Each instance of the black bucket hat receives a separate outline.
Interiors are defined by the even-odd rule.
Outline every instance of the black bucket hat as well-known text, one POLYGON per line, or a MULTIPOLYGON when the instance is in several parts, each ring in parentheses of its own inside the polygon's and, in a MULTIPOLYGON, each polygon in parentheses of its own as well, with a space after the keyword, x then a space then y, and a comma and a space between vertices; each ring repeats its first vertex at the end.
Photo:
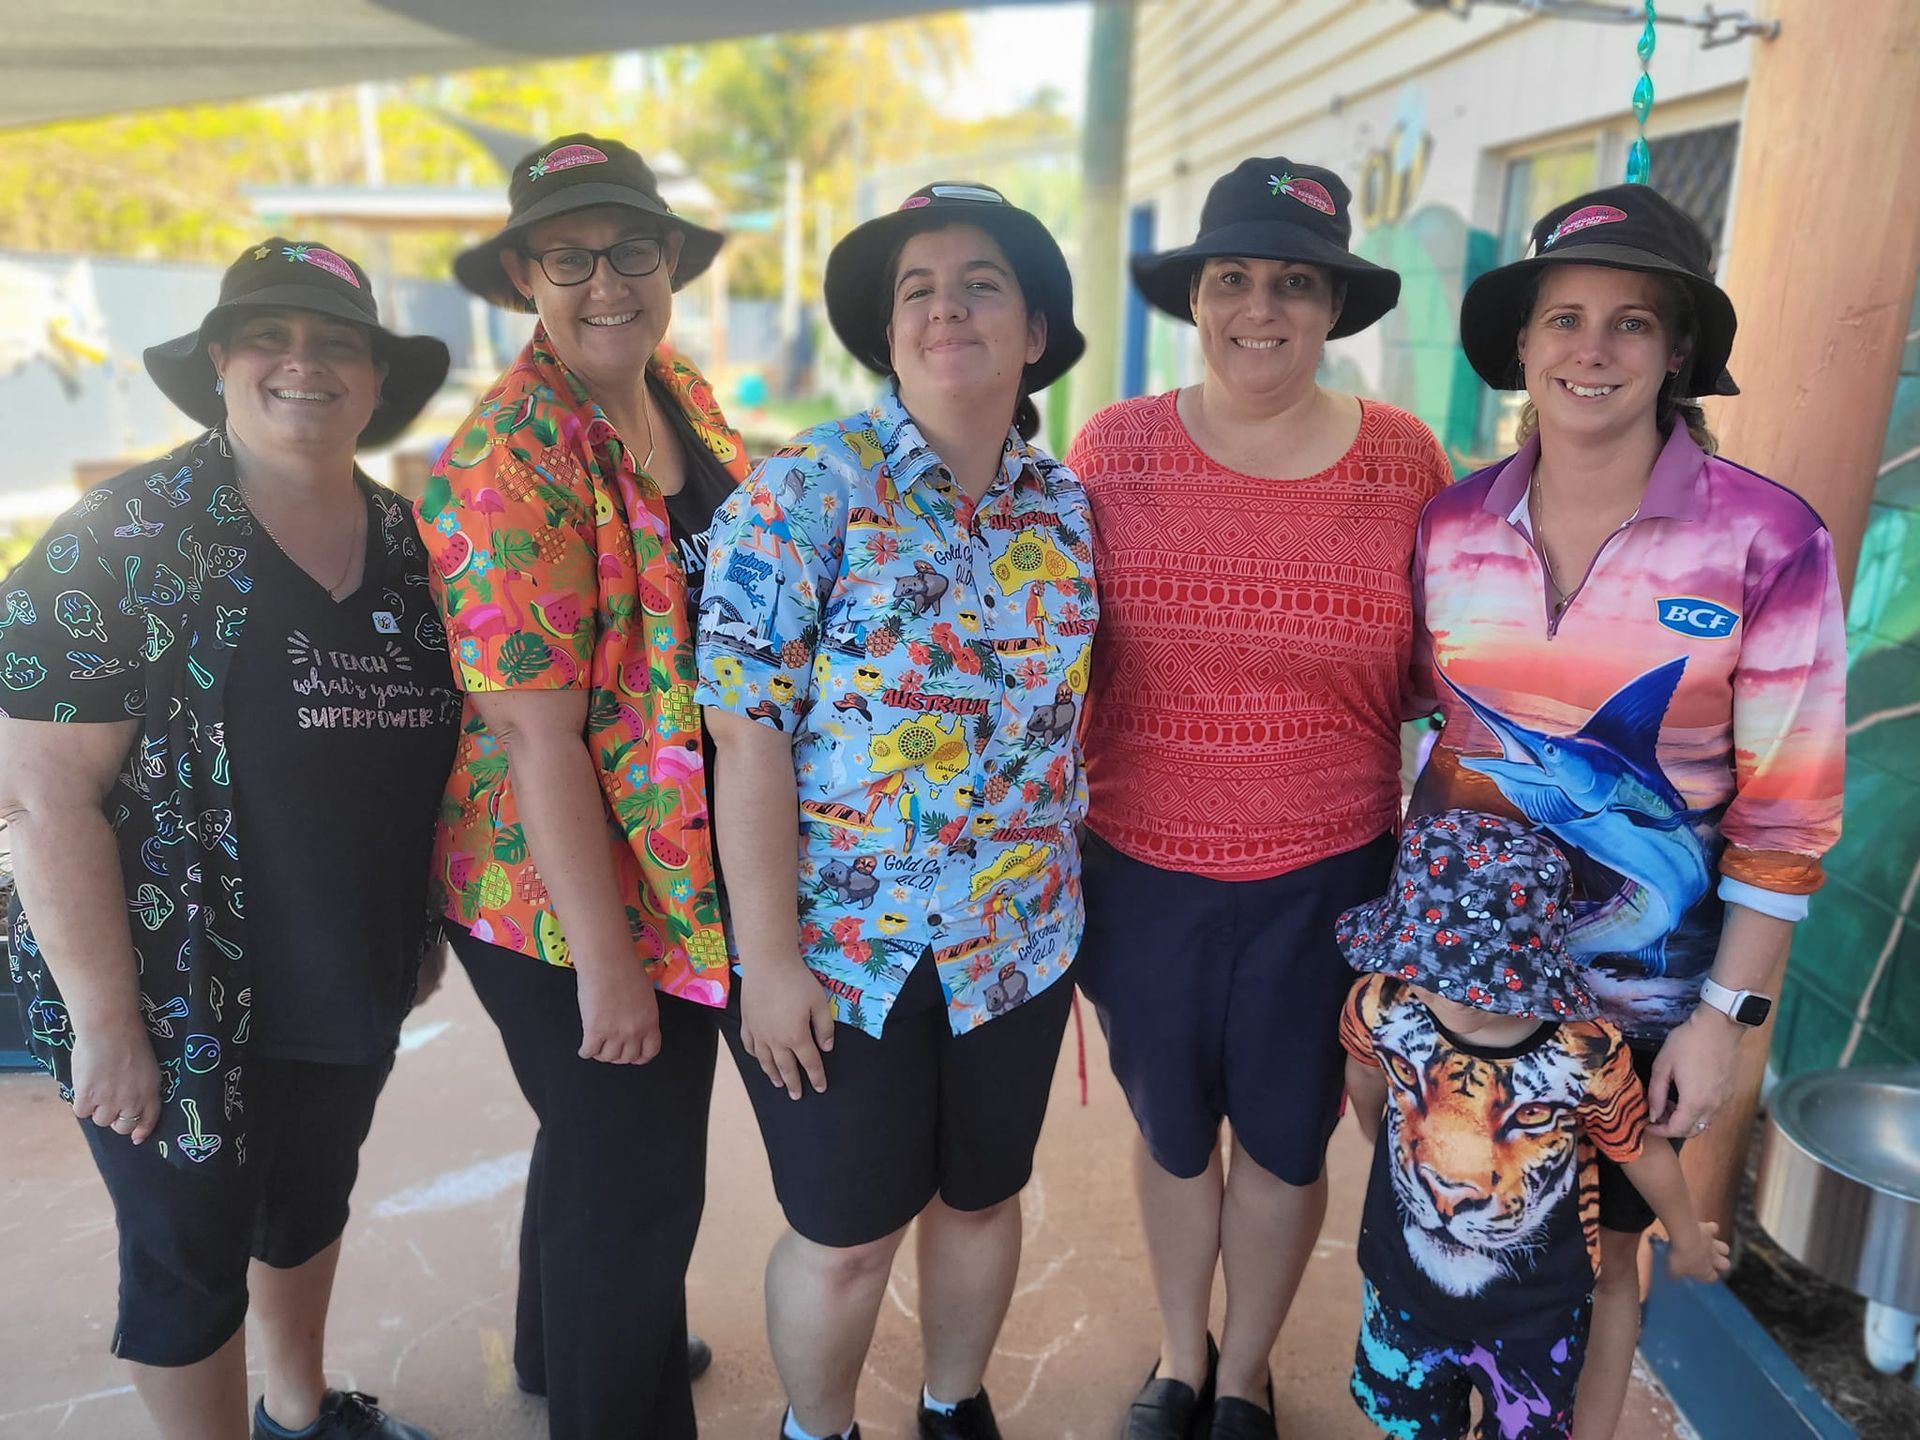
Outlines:
POLYGON ((1542 270, 1551 264, 1584 264, 1666 276, 1683 285, 1694 302, 1694 346, 1673 387, 1675 397, 1740 393, 1726 369, 1738 321, 1731 300, 1714 282, 1711 245, 1699 225, 1650 186, 1630 182, 1582 194, 1547 212, 1533 227, 1528 256, 1478 277, 1464 294, 1460 323, 1463 349, 1477 373, 1494 389, 1517 390, 1525 388, 1516 344, 1542 270))
POLYGON ((1040 358, 1025 368, 1023 390, 1030 395, 1052 384, 1078 361, 1085 349, 1085 339, 1074 323, 1071 273, 1059 245, 1037 217, 1011 204, 995 188, 964 182, 938 182, 917 189, 895 211, 867 220, 840 239, 828 257, 824 283, 826 310, 837 336, 856 359, 879 375, 891 374, 892 365, 886 332, 892 309, 882 270, 892 255, 914 234, 958 224, 974 225, 992 236, 1008 256, 1029 310, 1047 317, 1047 343, 1040 358))
POLYGON ((1320 167, 1295 163, 1284 157, 1246 159, 1212 185, 1202 210, 1198 237, 1188 246, 1131 259, 1134 284, 1152 305, 1177 319, 1193 323, 1190 295, 1191 278, 1209 257, 1239 257, 1314 264, 1327 268, 1346 283, 1346 301, 1329 339, 1355 334, 1373 324, 1398 304, 1400 275, 1351 253, 1350 190, 1335 172, 1320 167))
POLYGON ((583 133, 560 136, 524 156, 513 170, 508 189, 510 212, 507 225, 495 235, 458 255, 452 264, 456 278, 467 290, 508 309, 525 310, 525 302, 513 287, 500 260, 502 251, 519 246, 530 228, 562 214, 600 206, 621 206, 664 218, 684 239, 671 283, 677 291, 707 270, 726 238, 723 233, 696 225, 675 213, 661 196, 655 174, 638 153, 620 142, 583 133))
POLYGON ((1563 1020, 1591 1018, 1599 1009, 1565 943, 1570 914, 1572 878, 1569 860, 1549 836, 1517 821, 1477 811, 1453 810, 1409 820, 1398 848, 1391 890, 1382 898, 1345 911, 1337 921, 1336 940, 1354 970, 1390 974, 1458 1002, 1495 1013, 1563 1020))
POLYGON ((299 309, 358 324, 370 330, 374 360, 387 366, 380 403, 358 439, 361 446, 379 446, 399 437, 445 381, 451 359, 446 344, 431 336, 399 336, 381 327, 371 283, 360 265, 326 246, 273 236, 243 252, 223 275, 219 299, 193 332, 145 349, 143 359, 149 375, 166 397, 197 423, 211 427, 226 419, 226 401, 215 389, 217 376, 206 345, 223 334, 226 319, 239 310, 270 308, 299 309))

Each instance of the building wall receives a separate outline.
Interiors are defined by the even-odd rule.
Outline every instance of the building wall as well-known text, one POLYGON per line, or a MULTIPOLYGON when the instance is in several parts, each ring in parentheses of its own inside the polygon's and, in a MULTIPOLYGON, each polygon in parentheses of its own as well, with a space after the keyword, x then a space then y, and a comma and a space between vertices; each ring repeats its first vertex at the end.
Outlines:
POLYGON ((1849 733, 1843 837, 1827 860, 1828 884, 1816 894, 1796 939, 1773 1046, 1774 1063, 1784 1074, 1843 1063, 1867 1065, 1920 1062, 1920 928, 1909 920, 1920 884, 1920 303, 1917 298, 1849 609, 1849 733))
MULTIPOLYGON (((1397 0, 1154 0, 1138 9, 1129 144, 1128 206, 1151 211, 1151 249, 1167 249, 1193 238, 1208 186, 1244 156, 1277 155, 1334 168, 1355 192, 1356 251, 1403 274, 1401 306, 1377 327, 1327 347, 1328 383, 1399 403, 1428 421, 1461 469, 1486 456, 1498 411, 1457 350, 1458 300, 1471 279, 1524 245, 1526 220, 1569 194, 1619 177, 1633 129, 1628 101, 1637 75, 1634 27, 1535 18, 1482 6, 1466 20, 1397 0)), ((1692 33, 1663 26, 1653 68, 1657 97, 1650 138, 1737 120, 1750 55, 1745 43, 1703 51, 1692 33)), ((1144 387, 1157 390, 1192 379, 1198 368, 1190 329, 1156 315, 1147 328, 1144 387)))

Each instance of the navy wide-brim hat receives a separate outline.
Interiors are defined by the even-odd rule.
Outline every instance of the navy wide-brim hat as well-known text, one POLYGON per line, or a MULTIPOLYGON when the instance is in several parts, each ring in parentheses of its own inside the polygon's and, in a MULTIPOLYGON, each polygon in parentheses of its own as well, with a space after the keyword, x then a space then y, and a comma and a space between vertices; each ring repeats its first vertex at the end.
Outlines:
POLYGON ((144 350, 143 359, 149 375, 167 398, 197 423, 210 428, 226 420, 226 400, 215 388, 217 376, 207 343, 222 338, 232 315, 243 310, 282 308, 305 310, 363 326, 370 332, 373 360, 386 366, 379 404, 357 440, 361 447, 375 447, 397 439, 444 383, 451 362, 447 345, 432 336, 399 336, 381 326, 371 283, 360 265, 326 246, 274 236, 244 251, 223 275, 219 299, 194 331, 144 350))
POLYGON ((1533 226, 1528 256, 1477 277, 1463 296, 1460 320, 1462 347, 1477 373, 1494 389, 1525 389, 1517 346, 1543 270, 1553 264, 1585 264, 1664 276, 1684 286, 1694 305, 1694 346, 1672 392, 1679 397, 1740 393, 1726 369, 1738 323, 1732 300, 1713 282, 1712 247, 1703 230, 1673 203, 1645 184, 1621 184, 1582 194, 1545 213, 1533 226))
POLYGON ((835 244, 826 264, 824 288, 828 318, 843 344, 858 361, 877 374, 891 374, 893 367, 886 333, 893 307, 884 269, 891 257, 916 233, 961 224, 974 225, 992 236, 1009 259, 1029 312, 1046 316, 1048 337, 1042 356, 1024 369, 1023 389, 1028 395, 1046 388, 1068 371, 1085 352, 1086 341, 1074 323, 1072 279, 1063 252, 1043 223, 990 187, 965 182, 938 182, 917 189, 894 211, 863 222, 835 244))
POLYGON ((507 309, 526 310, 526 301, 513 287, 501 260, 502 251, 519 247, 532 227, 563 214, 603 206, 620 206, 662 218, 664 229, 678 230, 683 238, 671 285, 678 291, 708 269, 726 239, 724 233, 699 226, 678 215, 661 196, 655 174, 639 154, 623 143, 582 132, 561 136, 522 157, 509 179, 509 221, 497 234, 459 254, 452 265, 457 281, 471 292, 507 309))
POLYGON ((1518 821, 1478 811, 1454 810, 1409 820, 1398 848, 1392 885, 1386 896, 1343 912, 1336 925, 1336 941, 1354 970, 1388 974, 1465 1005, 1496 1013, 1560 1020, 1591 1019, 1599 1008, 1566 944, 1572 886, 1571 864, 1550 837, 1518 821))
POLYGON ((1321 167, 1294 163, 1285 157, 1246 159, 1213 184, 1201 212, 1199 234, 1191 245, 1131 259, 1132 276, 1142 296, 1157 308, 1179 320, 1192 324, 1191 279, 1207 259, 1234 257, 1314 264, 1328 269, 1347 285, 1344 307, 1328 338, 1340 338, 1366 329, 1395 307, 1400 293, 1400 275, 1351 253, 1350 190, 1336 173, 1321 167))

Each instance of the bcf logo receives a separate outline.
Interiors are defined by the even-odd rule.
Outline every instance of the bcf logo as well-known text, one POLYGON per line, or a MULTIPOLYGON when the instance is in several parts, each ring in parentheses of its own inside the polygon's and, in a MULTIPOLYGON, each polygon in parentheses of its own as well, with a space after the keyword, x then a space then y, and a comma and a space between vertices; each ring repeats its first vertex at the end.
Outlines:
POLYGON ((1740 618, 1736 612, 1710 601, 1689 597, 1669 597, 1656 600, 1658 621, 1662 626, 1678 633, 1705 639, 1722 639, 1730 636, 1740 618))

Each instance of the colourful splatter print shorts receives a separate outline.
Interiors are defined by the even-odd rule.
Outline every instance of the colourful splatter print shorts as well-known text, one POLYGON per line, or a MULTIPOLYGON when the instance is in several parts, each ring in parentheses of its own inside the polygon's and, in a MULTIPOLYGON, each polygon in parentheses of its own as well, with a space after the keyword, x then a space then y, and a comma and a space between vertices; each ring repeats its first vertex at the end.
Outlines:
POLYGON ((1392 1440, 1460 1440, 1470 1434, 1477 1440, 1562 1440, 1571 1435, 1576 1385, 1584 1357, 1591 1316, 1590 1298, 1569 1310, 1563 1334, 1467 1343, 1440 1335, 1381 1297, 1370 1281, 1364 1281, 1363 1318, 1350 1390, 1366 1416, 1392 1440), (1481 1419, 1474 1428, 1469 1401, 1476 1390, 1481 1397, 1481 1419))

